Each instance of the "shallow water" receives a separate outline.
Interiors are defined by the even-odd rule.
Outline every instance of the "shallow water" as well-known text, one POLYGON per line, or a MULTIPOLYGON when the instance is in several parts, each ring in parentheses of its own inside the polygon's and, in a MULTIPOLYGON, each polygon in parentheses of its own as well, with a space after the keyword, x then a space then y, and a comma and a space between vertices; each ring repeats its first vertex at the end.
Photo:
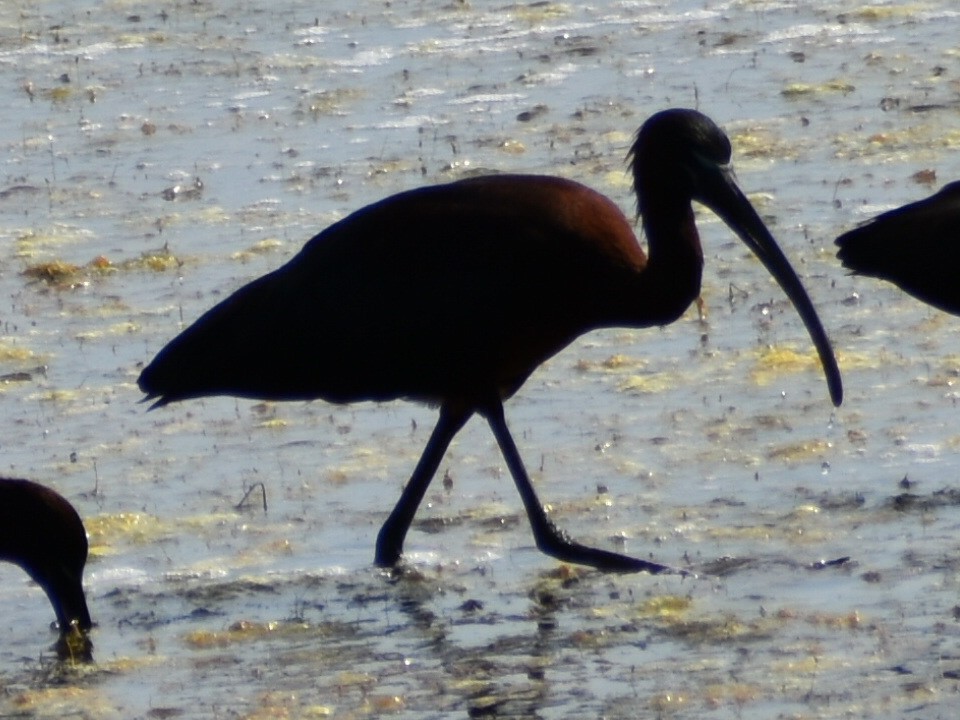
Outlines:
POLYGON ((52 661, 49 605, 18 568, 0 565, 0 714, 90 717, 714 717, 954 717, 960 673, 958 602, 957 320, 922 306, 892 287, 844 275, 833 255, 832 237, 884 209, 918 199, 956 176, 960 143, 958 13, 951 1, 865 5, 839 15, 833 3, 738 2, 452 3, 154 2, 47 2, 0 4, 0 237, 2 471, 55 486, 77 506, 92 538, 86 585, 94 618, 95 666, 74 668, 52 661), (697 570, 700 578, 612 576, 562 567, 534 549, 514 489, 487 428, 472 421, 442 464, 453 485, 433 487, 406 546, 413 571, 397 581, 371 568, 375 535, 427 440, 436 413, 414 405, 261 404, 230 399, 194 401, 147 413, 135 384, 140 367, 182 327, 225 294, 290 258, 310 235, 354 209, 398 191, 483 170, 541 172, 575 178, 634 208, 623 159, 633 132, 652 111, 673 105, 698 106, 729 131, 740 180, 798 269, 836 345, 847 388, 843 407, 833 410, 801 323, 776 287, 724 226, 704 212, 706 321, 694 311, 664 330, 593 332, 545 364, 507 406, 508 421, 557 523, 582 540, 697 570), (268 508, 236 505, 253 484, 263 482, 268 508))

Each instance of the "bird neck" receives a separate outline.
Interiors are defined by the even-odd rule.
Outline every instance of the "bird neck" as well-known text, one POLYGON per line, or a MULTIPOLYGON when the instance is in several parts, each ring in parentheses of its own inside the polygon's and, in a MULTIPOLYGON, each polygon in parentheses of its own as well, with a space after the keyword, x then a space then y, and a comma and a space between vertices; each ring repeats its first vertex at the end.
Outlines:
POLYGON ((656 262, 674 266, 686 267, 692 265, 697 265, 698 279, 703 263, 703 253, 692 207, 689 201, 659 204, 655 211, 643 215, 643 226, 648 245, 648 255, 651 263, 656 262))
POLYGON ((663 206, 645 217, 643 224, 648 246, 646 268, 629 282, 629 298, 622 298, 623 308, 630 316, 623 319, 626 324, 637 327, 644 327, 669 324, 679 318, 699 295, 702 274, 703 256, 692 210, 688 202, 685 208, 679 209, 670 217, 663 215, 663 206))

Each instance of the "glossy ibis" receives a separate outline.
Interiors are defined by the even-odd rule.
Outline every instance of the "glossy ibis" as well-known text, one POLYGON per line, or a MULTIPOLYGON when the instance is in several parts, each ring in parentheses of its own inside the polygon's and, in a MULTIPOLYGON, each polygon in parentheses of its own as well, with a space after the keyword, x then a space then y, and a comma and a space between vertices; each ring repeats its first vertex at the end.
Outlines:
POLYGON ((521 496, 538 548, 559 559, 613 571, 664 571, 666 566, 574 543, 552 524, 538 499, 504 419, 503 404, 539 365, 584 333, 600 327, 653 327, 675 321, 699 295, 703 258, 691 203, 694 199, 715 211, 744 241, 782 285, 803 318, 819 352, 834 403, 842 397, 840 373, 826 335, 802 285, 762 221, 731 178, 729 139, 708 117, 694 110, 672 109, 651 116, 640 129, 630 153, 635 188, 649 246, 649 257, 643 252, 626 217, 609 199, 576 182, 552 177, 517 175, 484 176, 403 192, 361 209, 318 234, 285 266, 246 285, 213 308, 163 348, 140 375, 139 386, 157 406, 189 398, 219 394, 270 400, 382 401, 403 398, 439 406, 439 420, 410 479, 378 535, 375 562, 386 567, 399 562, 407 530, 452 438, 476 412, 487 419, 521 496))
POLYGON ((82 585, 82 575, 87 557, 88 545, 85 528, 77 512, 69 502, 50 488, 27 480, 0 478, 0 560, 17 564, 45 591, 54 609, 61 635, 70 632, 74 624, 78 630, 86 632, 92 625, 82 585))
POLYGON ((890 281, 911 295, 938 308, 954 314, 960 314, 960 283, 957 278, 960 261, 960 180, 947 185, 930 197, 881 214, 837 238, 838 256, 844 266, 855 273, 890 281))

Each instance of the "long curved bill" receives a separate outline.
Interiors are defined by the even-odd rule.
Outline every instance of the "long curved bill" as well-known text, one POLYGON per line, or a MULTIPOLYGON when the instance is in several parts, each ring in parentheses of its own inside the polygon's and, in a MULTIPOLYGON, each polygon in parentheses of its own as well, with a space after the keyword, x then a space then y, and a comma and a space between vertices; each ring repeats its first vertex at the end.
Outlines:
POLYGON ((831 399, 835 407, 842 403, 843 393, 841 374, 829 339, 806 291, 789 262, 753 207, 738 187, 729 166, 715 166, 715 172, 709 174, 710 179, 694 197, 716 213, 741 239, 753 252, 782 287, 801 317, 816 348, 823 367, 831 399))

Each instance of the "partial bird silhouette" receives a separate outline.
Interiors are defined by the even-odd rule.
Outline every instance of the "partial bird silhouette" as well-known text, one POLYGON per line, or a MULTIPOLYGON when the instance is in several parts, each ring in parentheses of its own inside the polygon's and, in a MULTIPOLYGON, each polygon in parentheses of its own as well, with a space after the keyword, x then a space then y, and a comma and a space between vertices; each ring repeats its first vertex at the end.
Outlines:
POLYGON ((0 560, 18 565, 45 591, 54 610, 62 639, 77 631, 85 634, 92 626, 82 584, 82 577, 88 551, 88 541, 83 523, 73 506, 52 489, 28 480, 0 478, 0 560))
POLYGON ((960 180, 947 185, 930 197, 881 214, 837 238, 838 257, 846 268, 858 274, 877 278, 891 282, 916 298, 947 312, 960 315, 960 285, 957 281, 957 270, 960 265, 960 180))
POLYGON ((629 157, 650 255, 645 255, 623 213, 606 197, 576 182, 549 176, 487 175, 400 193, 363 208, 318 234, 286 265, 236 291, 172 340, 140 374, 139 385, 156 407, 192 397, 227 395, 266 400, 325 400, 337 403, 407 399, 439 406, 439 419, 414 472, 378 535, 375 562, 390 567, 401 559, 404 539, 417 509, 453 437, 476 412, 488 421, 520 494, 539 550, 559 559, 611 571, 665 571, 667 566, 575 543, 553 525, 537 497, 504 418, 503 405, 537 367, 585 332, 604 327, 646 327, 673 323, 699 295, 703 257, 690 201, 697 200, 713 210, 737 233, 782 285, 801 315, 819 352, 834 403, 842 401, 841 377, 827 336, 801 283, 754 209, 736 186, 728 165, 732 150, 727 136, 706 116, 694 110, 671 109, 650 117, 638 132, 629 157))

